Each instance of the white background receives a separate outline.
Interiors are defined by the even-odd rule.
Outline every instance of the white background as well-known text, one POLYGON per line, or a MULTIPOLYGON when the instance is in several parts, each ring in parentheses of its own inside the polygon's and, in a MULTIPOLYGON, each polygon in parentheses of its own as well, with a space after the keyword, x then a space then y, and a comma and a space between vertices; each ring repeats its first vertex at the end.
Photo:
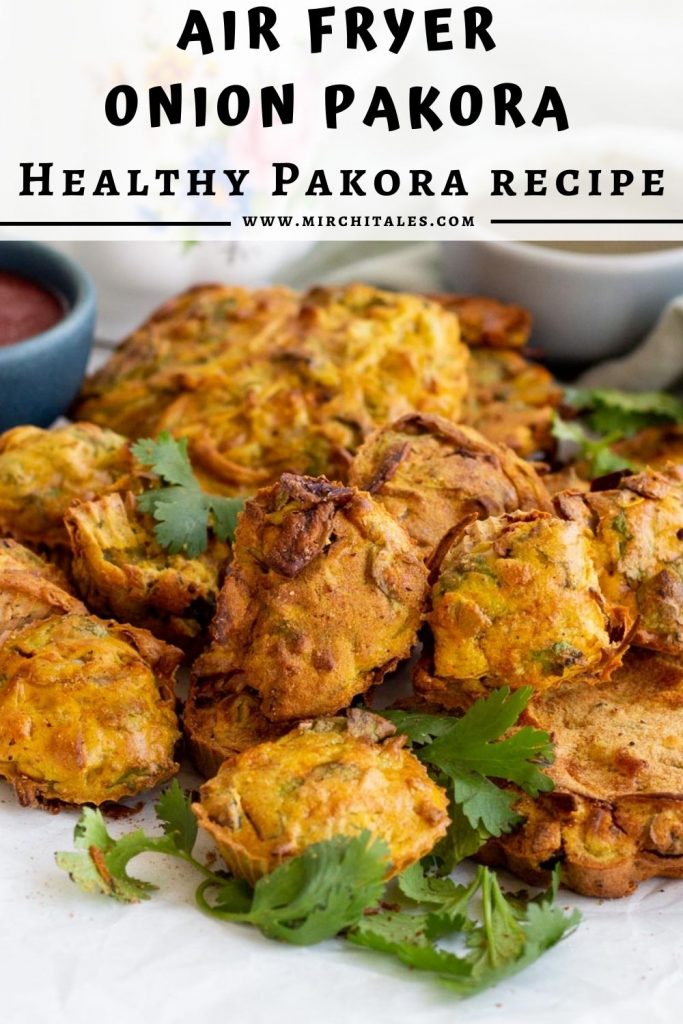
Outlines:
MULTIPOLYGON (((522 974, 488 992, 461 1003, 442 987, 380 956, 335 941, 304 950, 271 943, 254 930, 207 919, 192 905, 196 875, 187 867, 169 859, 146 856, 133 863, 132 871, 163 886, 151 901, 131 906, 82 894, 54 865, 53 852, 72 848, 73 812, 57 816, 16 808, 5 789, 0 806, 2 837, 0 847, 0 975, 3 1024, 130 1024, 202 1022, 253 1024, 430 1024, 613 1024, 666 1024, 679 1020, 683 985, 681 952, 682 883, 647 882, 632 898, 603 903, 561 892, 561 905, 581 907, 585 918, 577 931, 522 974)), ((152 820, 150 814, 110 826, 115 834, 152 820)))

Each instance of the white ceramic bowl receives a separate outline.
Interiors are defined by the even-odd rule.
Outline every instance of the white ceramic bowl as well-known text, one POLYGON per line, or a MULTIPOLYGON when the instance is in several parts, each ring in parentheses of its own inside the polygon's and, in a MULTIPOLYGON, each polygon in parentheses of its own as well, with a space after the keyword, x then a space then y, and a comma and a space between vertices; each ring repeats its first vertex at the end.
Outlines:
POLYGON ((653 325, 669 300, 683 293, 683 247, 622 255, 602 255, 578 253, 520 242, 474 241, 443 243, 443 272, 448 285, 456 292, 490 295, 505 301, 517 303, 531 310, 534 320, 532 346, 548 357, 569 362, 586 362, 622 354, 639 342, 653 325))

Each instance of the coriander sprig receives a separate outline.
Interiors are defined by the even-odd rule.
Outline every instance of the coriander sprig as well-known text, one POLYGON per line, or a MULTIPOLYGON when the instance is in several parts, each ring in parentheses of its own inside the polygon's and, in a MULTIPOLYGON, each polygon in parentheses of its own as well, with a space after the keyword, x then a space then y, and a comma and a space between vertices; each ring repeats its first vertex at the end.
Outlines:
POLYGON ((172 554, 182 553, 193 559, 205 551, 208 545, 209 527, 220 541, 233 541, 238 517, 244 506, 244 498, 230 498, 206 493, 201 488, 194 474, 188 453, 187 438, 175 439, 167 432, 162 432, 157 439, 140 439, 132 445, 131 452, 142 465, 151 469, 162 480, 162 486, 145 491, 137 497, 138 508, 155 519, 154 533, 158 543, 172 554))
POLYGON ((626 392, 613 389, 587 389, 567 388, 564 395, 564 404, 575 412, 577 419, 566 420, 555 414, 552 434, 559 440, 569 442, 576 448, 577 457, 585 462, 589 475, 593 478, 624 469, 635 469, 634 464, 613 450, 614 445, 629 438, 645 427, 683 423, 683 402, 667 392, 626 392))
POLYGON ((490 836, 500 836, 522 820, 512 807, 517 797, 515 791, 501 788, 494 780, 513 783, 532 796, 552 790, 553 782, 542 770, 542 765, 553 761, 553 747, 547 733, 525 725, 508 736, 503 736, 517 721, 533 694, 532 687, 522 687, 513 692, 506 686, 493 692, 489 697, 476 701, 462 717, 398 711, 382 712, 410 741, 417 756, 431 768, 436 777, 448 790, 451 800, 449 833, 437 850, 448 872, 461 860, 477 851, 490 836))
POLYGON ((550 890, 533 899, 504 894, 494 873, 482 866, 472 882, 463 886, 448 878, 430 877, 418 863, 405 870, 396 881, 387 883, 388 850, 384 842, 364 832, 354 836, 338 836, 311 846, 250 886, 245 881, 208 869, 193 854, 198 829, 189 800, 175 781, 156 803, 156 813, 164 833, 150 836, 141 829, 115 840, 109 833, 99 810, 85 809, 75 829, 75 851, 56 854, 57 863, 84 892, 105 894, 122 902, 135 903, 149 898, 156 887, 129 874, 129 862, 141 853, 160 853, 185 860, 203 876, 195 897, 200 910, 221 920, 255 926, 267 937, 294 945, 310 945, 339 934, 355 945, 393 956, 403 964, 448 985, 459 996, 471 995, 526 967, 575 928, 579 920, 578 912, 566 914, 554 905, 560 869, 555 870, 550 890), (456 953, 439 945, 443 939, 460 938, 465 951, 456 953), (391 905, 381 900, 387 887, 391 905))

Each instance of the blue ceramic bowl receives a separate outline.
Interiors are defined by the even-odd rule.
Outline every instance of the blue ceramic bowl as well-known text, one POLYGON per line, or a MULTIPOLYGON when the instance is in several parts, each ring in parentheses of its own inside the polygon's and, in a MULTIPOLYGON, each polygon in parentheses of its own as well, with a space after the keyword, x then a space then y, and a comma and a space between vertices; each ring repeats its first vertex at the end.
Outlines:
POLYGON ((94 287, 90 278, 77 264, 60 253, 44 245, 32 242, 0 241, 0 270, 17 273, 47 287, 61 296, 67 308, 65 316, 53 327, 31 338, 0 348, 0 431, 25 423, 47 426, 57 417, 65 412, 77 393, 83 378, 93 339, 96 308, 94 287))

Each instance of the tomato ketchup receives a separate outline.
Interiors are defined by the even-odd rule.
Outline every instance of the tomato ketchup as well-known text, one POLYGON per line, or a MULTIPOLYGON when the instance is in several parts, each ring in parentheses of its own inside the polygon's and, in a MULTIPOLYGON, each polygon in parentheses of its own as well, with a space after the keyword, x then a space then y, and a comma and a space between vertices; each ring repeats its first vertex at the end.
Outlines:
POLYGON ((47 289, 27 278, 13 273, 0 270, 0 348, 32 337, 52 327, 64 317, 65 309, 59 299, 47 289))

